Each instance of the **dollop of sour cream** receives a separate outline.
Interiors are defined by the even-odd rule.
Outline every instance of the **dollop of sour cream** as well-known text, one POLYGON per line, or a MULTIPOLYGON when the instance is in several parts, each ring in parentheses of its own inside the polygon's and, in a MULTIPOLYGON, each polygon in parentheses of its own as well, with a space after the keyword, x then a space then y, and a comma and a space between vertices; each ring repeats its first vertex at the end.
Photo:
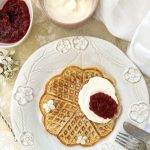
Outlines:
POLYGON ((85 84, 79 93, 79 98, 78 102, 83 113, 85 114, 88 119, 94 122, 99 123, 106 123, 110 121, 112 119, 105 119, 97 115, 92 111, 90 109, 90 97, 95 94, 101 92, 110 96, 115 100, 118 105, 118 101, 115 92, 116 94, 115 89, 115 87, 113 86, 111 82, 104 78, 98 77, 94 77, 92 78, 91 78, 87 84, 85 84))
POLYGON ((86 18, 92 12, 93 8, 93 0, 44 0, 44 3, 46 10, 51 17, 56 20, 60 22, 67 23, 74 23, 82 20, 86 18))

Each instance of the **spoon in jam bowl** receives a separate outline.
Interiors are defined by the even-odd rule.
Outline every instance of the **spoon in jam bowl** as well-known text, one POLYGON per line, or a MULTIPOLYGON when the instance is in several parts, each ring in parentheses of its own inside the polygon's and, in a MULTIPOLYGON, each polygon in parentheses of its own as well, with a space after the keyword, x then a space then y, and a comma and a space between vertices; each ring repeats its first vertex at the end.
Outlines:
POLYGON ((33 10, 31 0, 0 0, 0 48, 8 48, 16 46, 22 43, 27 37, 31 29, 33 20, 33 10))

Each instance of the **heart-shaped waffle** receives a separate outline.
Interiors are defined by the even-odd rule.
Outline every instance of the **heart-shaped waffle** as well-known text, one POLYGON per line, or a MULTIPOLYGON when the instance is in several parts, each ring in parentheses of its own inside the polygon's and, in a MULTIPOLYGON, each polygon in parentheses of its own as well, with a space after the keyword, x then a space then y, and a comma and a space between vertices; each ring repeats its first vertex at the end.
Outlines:
POLYGON ((113 117, 109 122, 105 124, 99 123, 95 123, 87 119, 87 118, 81 111, 80 107, 78 103, 78 97, 79 93, 82 88, 82 86, 86 84, 89 80, 91 78, 97 76, 102 77, 108 80, 114 85, 114 81, 110 78, 108 77, 102 72, 96 68, 87 68, 83 69, 79 67, 75 66, 70 66, 63 70, 63 72, 59 75, 57 75, 50 79, 47 84, 45 90, 45 92, 41 98, 39 106, 44 118, 43 121, 45 128, 49 133, 54 135, 64 144, 68 146, 78 145, 87 146, 92 146, 110 133, 111 133, 115 125, 116 120, 120 113, 121 107, 118 95, 116 94, 117 97, 119 102, 118 107, 119 110, 117 116, 113 117))

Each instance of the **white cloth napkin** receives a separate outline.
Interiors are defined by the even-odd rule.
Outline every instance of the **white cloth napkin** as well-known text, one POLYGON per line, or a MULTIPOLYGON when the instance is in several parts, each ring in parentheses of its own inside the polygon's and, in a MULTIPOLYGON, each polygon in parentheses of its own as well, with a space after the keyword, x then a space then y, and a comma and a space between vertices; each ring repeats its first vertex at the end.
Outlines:
POLYGON ((145 132, 146 131, 150 133, 150 118, 145 128, 145 132))
POLYGON ((130 45, 127 52, 128 55, 141 70, 144 74, 150 77, 150 12, 149 12, 138 27, 134 35, 130 45))
POLYGON ((132 37, 134 34, 137 27, 141 22, 144 17, 148 12, 150 9, 150 0, 100 0, 99 8, 97 9, 95 17, 103 22, 111 33, 115 36, 119 37, 119 38, 131 41, 132 37))

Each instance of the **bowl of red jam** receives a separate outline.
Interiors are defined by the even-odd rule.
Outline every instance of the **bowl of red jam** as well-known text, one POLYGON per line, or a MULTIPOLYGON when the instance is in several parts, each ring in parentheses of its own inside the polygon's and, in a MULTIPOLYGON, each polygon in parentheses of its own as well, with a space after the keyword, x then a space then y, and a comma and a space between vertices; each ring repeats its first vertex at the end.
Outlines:
POLYGON ((16 46, 22 43, 27 37, 31 29, 33 20, 33 10, 31 0, 2 0, 0 3, 0 48, 7 48, 16 46))

